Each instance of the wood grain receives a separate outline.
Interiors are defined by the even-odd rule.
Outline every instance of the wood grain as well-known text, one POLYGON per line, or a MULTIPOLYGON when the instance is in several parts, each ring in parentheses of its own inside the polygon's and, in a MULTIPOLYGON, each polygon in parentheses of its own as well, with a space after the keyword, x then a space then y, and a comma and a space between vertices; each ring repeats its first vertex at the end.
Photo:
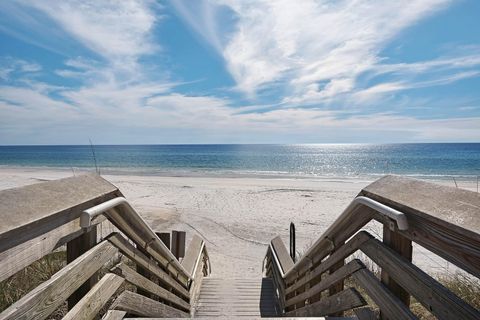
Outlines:
POLYGON ((287 300, 286 306, 290 306, 298 303, 299 302, 304 301, 310 297, 323 291, 328 289, 332 285, 342 280, 350 275, 356 271, 365 267, 361 261, 357 259, 355 259, 338 269, 333 273, 328 275, 317 284, 313 286, 306 291, 299 294, 287 300))
POLYGON ((192 239, 190 242, 188 247, 184 258, 181 263, 184 268, 191 274, 193 274, 195 265, 203 243, 203 241, 199 236, 195 235, 193 235, 192 239))
POLYGON ((113 267, 111 271, 121 276, 126 280, 132 284, 140 288, 161 298, 162 299, 172 303, 173 304, 186 310, 190 309, 189 303, 167 290, 159 286, 150 280, 136 272, 123 263, 121 263, 113 267))
POLYGON ((0 191, 0 212, 2 212, 2 222, 0 226, 0 252, 4 251, 45 234, 79 217, 82 211, 105 201, 122 195, 118 189, 106 180, 95 174, 89 174, 40 183, 17 188, 0 191))
POLYGON ((364 231, 359 231, 355 236, 334 252, 326 259, 308 274, 300 278, 294 283, 286 289, 286 294, 290 294, 302 286, 309 281, 327 271, 339 261, 344 259, 359 249, 360 245, 373 238, 368 232, 364 231))
POLYGON ((188 318, 189 314, 166 305, 162 303, 143 296, 129 291, 124 291, 115 301, 112 307, 117 310, 122 310, 132 314, 144 317, 175 318, 188 318))
POLYGON ((379 307, 382 313, 390 320, 394 320, 417 319, 415 315, 394 295, 367 269, 361 269, 353 274, 353 277, 379 307))
POLYGON ((411 263, 401 257, 392 250, 376 239, 372 239, 361 246, 361 250, 383 269, 402 287, 417 299, 428 310, 437 317, 441 319, 480 319, 480 312, 459 298, 433 278, 411 263))
POLYGON ((125 311, 117 310, 108 310, 102 318, 102 320, 122 320, 125 316, 127 314, 125 311))
POLYGON ((284 274, 290 270, 293 267, 294 263, 287 250, 283 242, 279 236, 278 236, 271 240, 271 246, 273 249, 277 257, 281 267, 284 274))
POLYGON ((141 265, 148 270, 153 274, 165 285, 171 287, 182 296, 189 299, 189 292, 182 286, 178 282, 159 267, 151 260, 137 249, 122 236, 118 233, 114 233, 106 239, 110 242, 116 247, 125 255, 130 259, 136 263, 141 265))
POLYGON ((111 273, 107 273, 102 278, 64 317, 63 320, 75 320, 79 319, 84 320, 89 320, 94 319, 97 314, 121 285, 124 281, 123 278, 111 273))
POLYGON ((69 264, 54 275, 49 279, 34 289, 0 314, 0 319, 44 319, 60 306, 74 291, 106 263, 115 256, 118 250, 105 240, 69 264))
POLYGON ((299 309, 296 309, 286 313, 286 316, 291 317, 305 317, 322 316, 337 312, 343 311, 362 306, 366 304, 365 300, 362 297, 356 290, 352 288, 348 288, 334 295, 324 298, 319 301, 312 304, 309 304, 299 309))
POLYGON ((469 191, 397 176, 387 176, 376 181, 363 189, 359 195, 364 195, 400 211, 406 215, 409 225, 409 229, 405 231, 398 231, 404 236, 451 262, 480 279, 480 198, 477 193, 469 191))

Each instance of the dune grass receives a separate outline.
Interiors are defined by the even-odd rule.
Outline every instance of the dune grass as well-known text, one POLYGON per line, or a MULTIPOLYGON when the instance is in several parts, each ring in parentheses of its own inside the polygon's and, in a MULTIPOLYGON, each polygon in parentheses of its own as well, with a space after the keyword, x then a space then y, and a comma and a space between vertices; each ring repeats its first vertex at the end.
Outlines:
MULTIPOLYGON (((33 263, 29 266, 18 272, 4 281, 0 282, 0 311, 2 311, 25 295, 27 293, 48 279, 54 274, 66 265, 66 251, 57 251, 59 252, 54 252, 33 263)), ((56 318, 54 313, 51 318, 56 318)))

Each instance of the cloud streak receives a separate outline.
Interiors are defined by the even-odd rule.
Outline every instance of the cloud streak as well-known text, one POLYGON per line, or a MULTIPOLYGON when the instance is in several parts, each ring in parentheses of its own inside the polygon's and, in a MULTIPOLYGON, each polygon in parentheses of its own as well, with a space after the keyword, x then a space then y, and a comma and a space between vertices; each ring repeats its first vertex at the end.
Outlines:
MULTIPOLYGON (((370 77, 387 74, 399 76, 425 74, 442 71, 457 73, 458 69, 478 66, 480 58, 478 53, 451 58, 442 58, 416 63, 387 64, 381 53, 388 43, 402 32, 424 19, 448 7, 453 1, 446 0, 382 1, 331 1, 327 0, 294 2, 286 0, 273 1, 225 0, 200 1, 202 10, 191 11, 179 1, 172 2, 186 22, 213 46, 225 60, 226 66, 237 84, 237 88, 251 98, 264 89, 276 88, 281 91, 283 105, 308 105, 328 102, 349 95, 353 98, 361 90, 365 91, 365 85, 360 78, 366 75, 370 77), (226 34, 220 25, 210 22, 216 16, 208 13, 221 11, 227 7, 235 17, 235 28, 226 34), (220 43, 221 38, 228 39, 220 43)), ((388 82, 371 88, 370 93, 383 93, 394 85, 388 82)), ((430 86, 441 85, 442 81, 435 82, 431 79, 430 86)))

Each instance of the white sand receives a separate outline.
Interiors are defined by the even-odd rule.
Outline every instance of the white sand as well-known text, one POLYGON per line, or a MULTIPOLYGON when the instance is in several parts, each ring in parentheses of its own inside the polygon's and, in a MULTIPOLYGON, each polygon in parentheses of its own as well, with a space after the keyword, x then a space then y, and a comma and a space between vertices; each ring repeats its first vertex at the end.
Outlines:
MULTIPOLYGON (((297 251, 304 251, 338 216, 360 190, 370 182, 362 180, 292 179, 236 178, 137 176, 129 175, 104 175, 105 178, 120 188, 126 197, 155 229, 168 231, 172 229, 187 231, 187 242, 194 232, 204 238, 210 255, 213 272, 216 276, 230 276, 259 275, 268 242, 277 235, 281 236, 288 249, 289 226, 290 222, 295 222, 297 233, 297 251)), ((72 171, 29 168, 0 168, 0 190, 74 175, 72 171)), ((415 248, 414 262, 421 267, 437 272, 449 272, 455 269, 448 263, 421 248, 415 248)), ((373 234, 381 235, 381 227, 376 223, 371 223, 366 228, 373 234)), ((463 182, 458 186, 475 190, 476 184, 463 182)), ((444 184, 453 185, 453 182, 443 181, 444 184)))

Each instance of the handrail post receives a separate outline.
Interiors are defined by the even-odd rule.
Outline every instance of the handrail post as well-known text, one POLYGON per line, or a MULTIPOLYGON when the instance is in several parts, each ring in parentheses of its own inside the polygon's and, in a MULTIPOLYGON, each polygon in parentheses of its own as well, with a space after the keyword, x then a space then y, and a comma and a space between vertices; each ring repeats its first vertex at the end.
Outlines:
MULTIPOLYGON (((86 252, 92 248, 97 244, 97 226, 92 226, 78 237, 68 242, 66 246, 67 248, 67 264, 73 261, 86 252)), ((89 279, 72 294, 67 300, 68 310, 71 310, 83 297, 98 281, 98 276, 96 272, 90 279, 89 279)))
POLYGON ((296 261, 296 236, 295 225, 292 221, 290 224, 290 255, 294 264, 296 261))
MULTIPOLYGON (((329 290, 329 296, 331 296, 340 292, 344 290, 344 280, 341 280, 336 284, 330 287, 329 290)), ((333 267, 329 269, 329 274, 333 273, 337 270, 345 265, 345 261, 346 260, 342 259, 332 266, 333 267)), ((329 316, 334 317, 343 317, 344 313, 342 312, 335 312, 337 313, 329 314, 329 316)), ((343 243, 338 245, 338 247, 339 247, 344 244, 343 243)))
MULTIPOLYGON (((408 261, 411 262, 412 260, 412 241, 399 233, 395 231, 397 229, 392 230, 392 226, 388 223, 384 223, 383 230, 383 243, 392 249, 408 261)), ((381 272, 381 282, 386 285, 393 294, 408 307, 410 306, 410 294, 400 286, 383 270, 381 272)))

